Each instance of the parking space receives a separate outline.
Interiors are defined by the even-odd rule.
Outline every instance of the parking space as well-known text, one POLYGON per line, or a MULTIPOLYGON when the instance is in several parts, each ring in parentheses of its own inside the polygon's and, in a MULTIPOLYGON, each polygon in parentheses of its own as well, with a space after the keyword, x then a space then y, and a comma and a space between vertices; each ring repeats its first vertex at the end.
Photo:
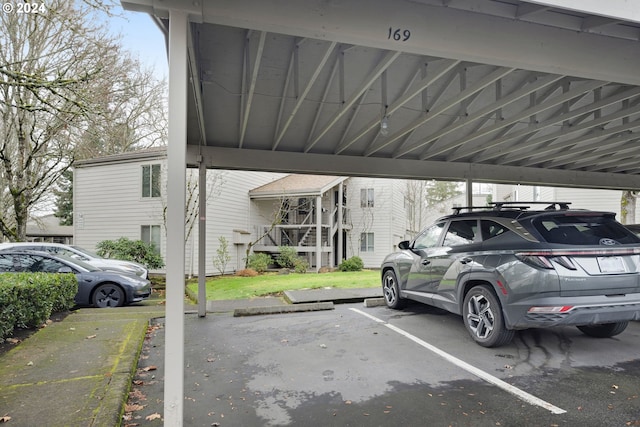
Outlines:
MULTIPOLYGON (((640 425, 640 400, 637 379, 640 372, 640 324, 634 323, 618 338, 599 340, 586 337, 574 328, 526 331, 517 334, 513 344, 495 349, 481 348, 470 339, 459 317, 435 312, 421 305, 413 305, 402 311, 393 311, 383 307, 364 308, 361 304, 344 304, 331 311, 235 318, 228 314, 210 315, 203 319, 192 316, 186 317, 185 368, 185 425, 199 426, 376 425, 490 426, 619 425, 640 425)), ((164 337, 162 328, 157 328, 146 342, 140 367, 155 366, 158 370, 140 371, 138 394, 146 396, 144 413, 162 412, 164 337)))

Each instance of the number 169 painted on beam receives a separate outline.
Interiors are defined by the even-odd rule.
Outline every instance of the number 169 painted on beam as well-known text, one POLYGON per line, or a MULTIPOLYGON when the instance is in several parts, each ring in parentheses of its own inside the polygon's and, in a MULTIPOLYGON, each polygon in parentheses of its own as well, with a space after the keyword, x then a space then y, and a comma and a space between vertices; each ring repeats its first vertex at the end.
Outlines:
POLYGON ((403 42, 408 41, 411 36, 411 32, 407 29, 403 29, 399 28, 395 29, 393 27, 389 27, 388 32, 388 39, 390 40, 401 41, 403 42))

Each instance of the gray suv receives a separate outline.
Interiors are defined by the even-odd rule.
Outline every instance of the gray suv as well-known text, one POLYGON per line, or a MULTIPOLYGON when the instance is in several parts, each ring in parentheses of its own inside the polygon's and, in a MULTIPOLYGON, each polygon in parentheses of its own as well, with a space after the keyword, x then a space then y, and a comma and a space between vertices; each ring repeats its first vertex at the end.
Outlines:
POLYGON ((412 241, 399 242, 399 250, 387 256, 381 266, 383 292, 387 307, 400 310, 408 300, 415 300, 462 316, 467 330, 478 344, 485 347, 496 347, 509 343, 518 329, 574 325, 585 334, 594 337, 610 337, 622 333, 630 320, 640 320, 640 238, 616 221, 614 213, 569 209, 568 202, 500 202, 484 208, 468 207, 454 208, 454 214, 441 218, 423 231, 412 241), (537 210, 530 207, 542 204, 537 210))

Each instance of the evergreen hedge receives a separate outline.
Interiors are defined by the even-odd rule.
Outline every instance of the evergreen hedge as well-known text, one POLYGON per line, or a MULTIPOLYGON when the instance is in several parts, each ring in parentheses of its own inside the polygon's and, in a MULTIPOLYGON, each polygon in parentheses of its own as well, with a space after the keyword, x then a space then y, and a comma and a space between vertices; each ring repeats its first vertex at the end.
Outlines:
POLYGON ((78 290, 77 280, 75 274, 27 273, 0 273, 0 340, 11 335, 15 328, 34 328, 39 326, 43 323, 55 312, 66 311, 74 306, 74 300, 78 290))

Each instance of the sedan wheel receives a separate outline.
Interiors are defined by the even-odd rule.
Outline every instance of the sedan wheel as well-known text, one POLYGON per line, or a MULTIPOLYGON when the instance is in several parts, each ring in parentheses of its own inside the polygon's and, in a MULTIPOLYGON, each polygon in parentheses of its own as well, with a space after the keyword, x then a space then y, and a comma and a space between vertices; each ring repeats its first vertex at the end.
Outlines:
POLYGON ((577 326, 578 329, 586 335, 593 337, 600 338, 606 338, 614 336, 619 334, 623 332, 627 327, 629 322, 625 321, 623 322, 611 323, 596 325, 591 325, 577 326))
POLYGON ((464 298, 463 314, 465 326, 472 337, 479 345, 486 347, 496 347, 506 344, 511 341, 514 335, 514 331, 506 328, 504 322, 501 306, 497 298, 491 289, 487 286, 482 285, 472 288, 464 298))
POLYGON ((382 280, 382 285, 384 298, 386 303, 389 308, 398 309, 403 308, 405 304, 405 300, 400 297, 400 292, 398 283, 396 277, 395 273, 391 270, 387 270, 384 274, 382 280))
POLYGON ((93 302, 95 306, 99 308, 116 307, 124 306, 125 300, 125 296, 123 290, 117 285, 108 283, 98 286, 95 290, 93 296, 93 302))

